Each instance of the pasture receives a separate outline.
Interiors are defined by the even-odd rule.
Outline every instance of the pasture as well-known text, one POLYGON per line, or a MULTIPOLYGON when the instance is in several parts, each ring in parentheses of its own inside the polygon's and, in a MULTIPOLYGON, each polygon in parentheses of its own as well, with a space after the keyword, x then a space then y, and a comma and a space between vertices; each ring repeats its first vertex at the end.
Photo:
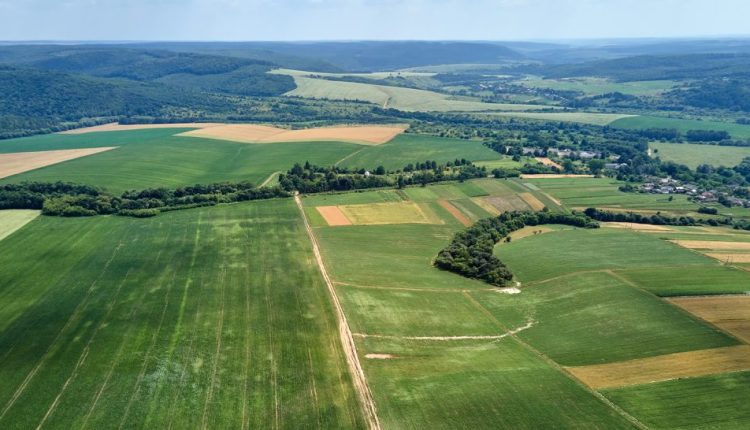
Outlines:
POLYGON ((677 143, 652 142, 648 145, 652 149, 652 156, 658 156, 664 161, 671 161, 680 164, 686 165, 694 169, 703 164, 714 166, 720 166, 733 167, 741 163, 743 159, 750 156, 750 147, 736 147, 726 146, 677 143))
POLYGON ((298 428, 301 421, 314 428, 364 428, 364 422, 346 366, 328 293, 312 256, 311 246, 295 204, 289 199, 238 204, 170 213, 146 220, 112 217, 73 219, 43 217, 0 243, 0 301, 0 427, 5 428, 215 428, 298 428))
POLYGON ((652 116, 633 116, 616 120, 610 124, 613 127, 628 129, 646 129, 651 128, 674 129, 684 133, 691 130, 704 130, 727 131, 734 139, 745 139, 750 138, 750 125, 739 124, 732 122, 725 122, 705 120, 684 119, 652 116))
POLYGON ((0 240, 2 240, 21 228, 36 218, 40 213, 40 211, 34 210, 0 210, 0 240))

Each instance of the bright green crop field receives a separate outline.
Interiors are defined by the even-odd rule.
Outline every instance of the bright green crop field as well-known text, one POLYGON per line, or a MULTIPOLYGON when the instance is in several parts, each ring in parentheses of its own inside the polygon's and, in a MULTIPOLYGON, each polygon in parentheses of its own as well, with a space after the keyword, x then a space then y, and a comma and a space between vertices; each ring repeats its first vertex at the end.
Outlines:
POLYGON ((381 165, 390 170, 403 169, 407 164, 432 160, 443 163, 457 159, 466 159, 472 161, 497 160, 507 158, 487 147, 480 141, 443 138, 430 136, 406 134, 398 136, 391 141, 384 144, 373 146, 368 146, 354 154, 340 163, 343 167, 351 167, 373 169, 381 165))
POLYGON ((174 212, 146 220, 112 217, 73 219, 43 217, 0 243, 0 399, 0 429, 49 428, 299 428, 301 422, 310 428, 364 428, 361 410, 350 382, 328 293, 312 257, 311 246, 293 200, 286 199, 174 212))
POLYGON ((666 161, 672 161, 677 163, 686 165, 694 169, 702 164, 707 164, 713 166, 721 166, 732 167, 741 163, 743 159, 750 156, 750 147, 738 147, 711 145, 702 145, 698 144, 654 142, 649 145, 652 150, 659 150, 652 155, 657 156, 666 161))
POLYGON ((0 142, 0 152, 64 149, 99 146, 120 146, 117 149, 16 175, 0 182, 43 181, 53 182, 59 180, 100 186, 116 194, 131 189, 140 189, 152 187, 175 187, 194 184, 245 180, 260 184, 274 172, 288 170, 296 163, 310 162, 319 165, 331 165, 361 148, 356 144, 340 142, 304 142, 255 145, 168 135, 176 130, 142 130, 122 132, 104 132, 79 135, 49 135, 0 142))

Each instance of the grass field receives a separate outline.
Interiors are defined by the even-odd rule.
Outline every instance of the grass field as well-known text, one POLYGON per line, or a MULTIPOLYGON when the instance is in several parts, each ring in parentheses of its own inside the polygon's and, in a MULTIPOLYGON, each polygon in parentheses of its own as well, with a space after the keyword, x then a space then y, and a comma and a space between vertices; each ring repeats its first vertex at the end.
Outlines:
POLYGON ((648 384, 620 389, 605 391, 605 395, 631 413, 639 417, 645 424, 654 429, 683 428, 699 429, 703 428, 740 429, 745 428, 750 418, 750 408, 747 408, 747 401, 750 397, 750 372, 742 372, 728 374, 676 380, 654 384, 648 384))
POLYGON ((400 87, 362 83, 327 80, 293 75, 297 87, 294 91, 287 92, 286 96, 334 100, 355 100, 369 102, 383 107, 409 111, 449 112, 454 111, 467 112, 488 111, 515 111, 549 109, 549 106, 540 105, 485 103, 477 100, 465 99, 455 99, 448 95, 431 91, 400 87))
POLYGON ((442 163, 464 158, 471 161, 500 160, 506 158, 485 146, 482 142, 478 141, 442 138, 432 136, 408 134, 399 136, 387 143, 362 149, 340 163, 343 167, 351 167, 373 169, 381 165, 390 170, 402 170, 407 164, 432 160, 442 163))
POLYGON ((111 146, 117 141, 118 149, 13 176, 0 182, 43 181, 53 182, 59 180, 100 186, 117 193, 130 189, 139 189, 162 186, 173 187, 203 183, 246 180, 259 184, 276 171, 286 171, 296 163, 308 161, 318 165, 331 165, 362 147, 356 144, 340 142, 281 143, 270 145, 249 145, 224 141, 172 136, 176 129, 157 129, 122 132, 93 133, 80 135, 50 135, 4 141, 0 143, 0 152, 12 152, 23 148, 52 149, 111 146))
POLYGON ((672 161, 677 163, 686 165, 694 169, 702 164, 706 164, 714 166, 723 166, 732 167, 740 164, 743 159, 750 156, 750 147, 736 147, 712 145, 688 144, 682 144, 654 142, 648 145, 653 150, 659 150, 652 155, 657 156, 664 161, 672 161))
POLYGON ((677 82, 667 80, 649 81, 615 82, 607 79, 590 77, 554 79, 546 79, 534 77, 530 77, 519 80, 515 83, 533 88, 545 88, 564 91, 579 91, 588 96, 598 95, 616 92, 638 96, 642 96, 657 95, 673 88, 677 82))
POLYGON ((655 128, 676 129, 682 133, 692 130, 706 130, 727 131, 733 138, 740 139, 745 139, 750 138, 750 125, 744 125, 731 122, 707 121, 684 119, 649 116, 637 116, 617 120, 610 124, 613 127, 629 129, 640 129, 655 128))
POLYGON ((711 295, 720 294, 741 294, 750 292, 750 272, 740 270, 735 268, 722 266, 704 266, 688 266, 676 268, 648 268, 644 267, 617 272, 641 287, 661 296, 711 295))
POLYGON ((34 428, 42 424, 47 428, 298 428, 301 422, 312 428, 363 428, 364 424, 345 363, 328 294, 313 259, 310 243, 292 200, 275 200, 169 213, 147 220, 112 217, 73 219, 45 217, 0 242, 0 406, 0 427, 8 429, 34 428))
POLYGON ((0 240, 2 240, 21 228, 39 216, 40 212, 36 210, 0 210, 0 240))

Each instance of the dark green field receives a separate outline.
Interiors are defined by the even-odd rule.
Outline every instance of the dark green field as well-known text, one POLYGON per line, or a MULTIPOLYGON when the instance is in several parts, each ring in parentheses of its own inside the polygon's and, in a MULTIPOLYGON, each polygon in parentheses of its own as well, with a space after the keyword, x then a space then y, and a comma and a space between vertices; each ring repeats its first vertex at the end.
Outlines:
POLYGON ((311 246, 292 200, 277 200, 176 212, 145 220, 111 217, 81 219, 39 218, 0 243, 0 400, 0 427, 8 429, 49 428, 296 428, 303 422, 310 428, 359 428, 365 425, 348 375, 328 294, 311 256, 311 246))

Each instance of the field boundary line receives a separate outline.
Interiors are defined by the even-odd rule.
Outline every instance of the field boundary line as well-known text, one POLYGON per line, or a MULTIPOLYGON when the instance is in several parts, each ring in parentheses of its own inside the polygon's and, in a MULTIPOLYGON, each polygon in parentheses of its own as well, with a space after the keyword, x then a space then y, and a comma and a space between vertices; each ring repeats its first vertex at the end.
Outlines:
POLYGON ((433 288, 419 288, 399 287, 379 286, 363 285, 337 281, 331 281, 335 286, 339 286, 363 289, 389 290, 396 291, 426 292, 451 293, 461 293, 475 291, 498 291, 498 289, 492 288, 462 289, 453 289, 447 288, 443 289, 433 288))
POLYGON ((341 159, 334 163, 334 166, 338 166, 341 163, 363 151, 369 147, 366 146, 353 152, 341 159))
MULTIPOLYGON (((643 430, 648 430, 648 427, 639 420, 630 414, 600 393, 592 389, 582 381, 559 364, 543 353, 521 339, 515 333, 511 333, 510 337, 531 352, 539 357, 553 368, 566 376, 579 386, 607 405, 630 423, 643 430)), ((500 328, 509 332, 505 326, 488 310, 469 293, 464 293, 467 298, 474 306, 488 317, 500 328)))
POLYGON ((498 335, 469 335, 447 336, 408 336, 386 335, 375 334, 353 333, 353 336, 361 338, 391 339, 400 340, 434 341, 449 341, 472 340, 500 340, 528 329, 535 325, 535 321, 529 320, 525 325, 509 330, 502 334, 498 335))
POLYGON ((281 171, 276 171, 272 173, 259 185, 259 189, 260 188, 267 186, 268 183, 272 181, 274 177, 281 174, 283 172, 281 171))
POLYGON ((366 377, 357 354, 355 343, 350 329, 332 281, 328 274, 315 236, 307 218, 300 198, 298 194, 293 197, 299 210, 312 246, 316 262, 327 286, 333 303, 339 325, 339 331, 346 358, 353 378, 356 390, 359 395, 369 428, 375 430, 380 430, 381 426, 378 417, 374 399, 367 383, 366 377))

